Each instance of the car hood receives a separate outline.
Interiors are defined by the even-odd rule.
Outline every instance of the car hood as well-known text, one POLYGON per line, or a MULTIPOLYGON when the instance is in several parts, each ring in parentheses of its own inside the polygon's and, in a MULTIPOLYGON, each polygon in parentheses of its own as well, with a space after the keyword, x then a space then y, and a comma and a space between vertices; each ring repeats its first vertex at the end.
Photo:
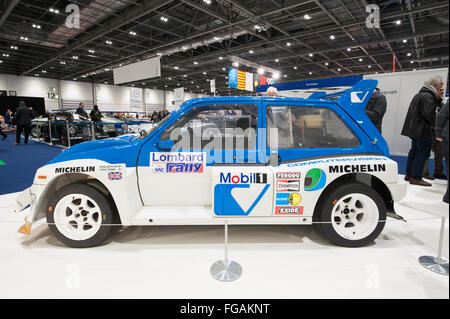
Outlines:
POLYGON ((94 159, 103 160, 110 163, 124 163, 129 162, 133 164, 135 163, 137 154, 142 142, 140 139, 136 139, 137 134, 129 134, 118 137, 86 142, 75 145, 67 149, 47 164, 52 164, 65 161, 80 159, 94 159))

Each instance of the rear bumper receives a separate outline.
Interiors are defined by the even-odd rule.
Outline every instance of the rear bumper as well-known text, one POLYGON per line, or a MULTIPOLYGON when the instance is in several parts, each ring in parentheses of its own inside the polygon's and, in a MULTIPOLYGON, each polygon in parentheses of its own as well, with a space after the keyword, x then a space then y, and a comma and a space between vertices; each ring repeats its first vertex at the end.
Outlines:
POLYGON ((403 179, 399 177, 398 181, 395 183, 386 183, 386 185, 391 193, 392 199, 394 202, 398 201, 402 199, 406 196, 407 190, 407 184, 403 179))

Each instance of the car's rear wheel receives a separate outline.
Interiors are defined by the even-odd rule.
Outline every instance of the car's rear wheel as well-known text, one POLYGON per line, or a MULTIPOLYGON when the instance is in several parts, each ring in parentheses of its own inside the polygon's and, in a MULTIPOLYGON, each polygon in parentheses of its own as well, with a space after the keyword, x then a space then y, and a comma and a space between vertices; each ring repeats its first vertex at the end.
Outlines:
POLYGON ((320 209, 316 212, 320 215, 316 220, 320 222, 320 227, 324 234, 329 240, 337 245, 347 247, 359 247, 364 246, 374 241, 382 231, 385 225, 387 210, 384 202, 380 195, 373 189, 364 184, 355 182, 342 185, 331 190, 327 194, 320 209))
POLYGON ((46 216, 50 231, 58 240, 70 247, 83 248, 97 246, 106 240, 111 235, 112 227, 119 227, 111 225, 118 219, 114 216, 116 212, 103 194, 96 189, 86 184, 72 184, 63 187, 54 194, 50 201, 46 212, 46 216))

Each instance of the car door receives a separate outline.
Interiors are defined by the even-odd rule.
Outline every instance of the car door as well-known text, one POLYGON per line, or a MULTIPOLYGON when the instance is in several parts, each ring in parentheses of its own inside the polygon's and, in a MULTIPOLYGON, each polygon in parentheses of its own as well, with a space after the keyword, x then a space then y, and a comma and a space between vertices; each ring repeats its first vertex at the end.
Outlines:
POLYGON ((258 103, 218 101, 214 103, 196 103, 185 114, 168 125, 166 129, 152 137, 152 141, 144 144, 139 157, 138 173, 140 191, 145 205, 193 206, 198 205, 211 206, 214 216, 247 215, 268 214, 272 203, 271 173, 258 156, 258 136, 257 132, 259 124, 258 103))

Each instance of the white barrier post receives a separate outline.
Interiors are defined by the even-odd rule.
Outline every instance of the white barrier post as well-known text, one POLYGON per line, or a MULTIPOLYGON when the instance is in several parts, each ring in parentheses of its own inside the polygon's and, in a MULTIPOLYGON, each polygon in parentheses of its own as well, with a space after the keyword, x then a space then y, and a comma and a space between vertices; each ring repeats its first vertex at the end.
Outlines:
POLYGON ((446 217, 441 217, 441 227, 438 252, 438 257, 428 256, 421 256, 419 259, 419 263, 426 268, 430 270, 439 274, 446 275, 448 276, 449 272, 449 264, 447 260, 440 258, 442 257, 442 253, 444 237, 446 217))
POLYGON ((225 220, 225 256, 224 260, 217 261, 211 266, 210 270, 212 277, 220 281, 228 282, 233 281, 241 277, 242 271, 242 267, 236 262, 228 259, 228 222, 229 221, 225 220))

